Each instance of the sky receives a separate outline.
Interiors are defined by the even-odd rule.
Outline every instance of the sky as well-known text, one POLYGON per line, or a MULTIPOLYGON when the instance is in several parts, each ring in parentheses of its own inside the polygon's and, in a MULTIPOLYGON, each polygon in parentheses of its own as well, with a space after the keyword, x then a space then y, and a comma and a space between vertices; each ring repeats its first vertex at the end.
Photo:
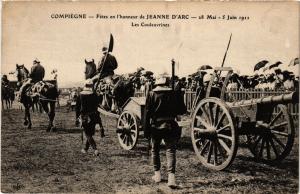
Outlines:
MULTIPOLYGON (((114 49, 112 53, 117 59, 119 66, 115 72, 119 74, 134 72, 137 68, 141 66, 158 74, 166 72, 171 73, 171 59, 174 58, 177 63, 176 74, 180 76, 185 76, 195 72, 197 68, 203 65, 220 66, 227 46, 230 34, 233 33, 225 64, 239 70, 241 74, 253 74, 253 66, 261 60, 268 60, 271 64, 279 61, 283 62, 282 68, 286 67, 292 59, 299 56, 299 4, 295 2, 250 2, 246 3, 230 2, 217 3, 207 2, 134 2, 128 3, 118 2, 3 2, 2 9, 2 35, 1 70, 3 75, 15 70, 16 64, 24 64, 29 69, 32 65, 32 61, 37 57, 46 70, 46 79, 52 79, 50 72, 54 69, 58 69, 58 83, 62 86, 70 83, 83 81, 84 77, 85 59, 99 61, 102 55, 101 50, 103 45, 108 43, 110 32, 114 37, 114 49), (52 19, 51 14, 68 14, 71 13, 78 13, 90 16, 103 15, 120 15, 175 14, 187 14, 191 16, 223 15, 246 16, 250 20, 209 20, 205 19, 171 20, 139 20, 117 19, 52 19), (138 23, 143 22, 150 23, 168 23, 171 27, 132 27, 131 22, 138 23)), ((12 80, 16 78, 12 75, 8 78, 12 80)), ((299 71, 295 67, 292 71, 299 71)))

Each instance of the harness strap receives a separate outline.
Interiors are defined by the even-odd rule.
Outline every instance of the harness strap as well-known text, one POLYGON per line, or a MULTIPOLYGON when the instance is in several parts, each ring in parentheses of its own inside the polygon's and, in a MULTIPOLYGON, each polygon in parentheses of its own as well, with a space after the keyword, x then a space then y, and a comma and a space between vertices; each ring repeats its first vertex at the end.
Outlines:
POLYGON ((47 98, 44 96, 40 94, 40 95, 39 99, 42 100, 46 100, 50 101, 57 102, 57 100, 55 100, 47 98))

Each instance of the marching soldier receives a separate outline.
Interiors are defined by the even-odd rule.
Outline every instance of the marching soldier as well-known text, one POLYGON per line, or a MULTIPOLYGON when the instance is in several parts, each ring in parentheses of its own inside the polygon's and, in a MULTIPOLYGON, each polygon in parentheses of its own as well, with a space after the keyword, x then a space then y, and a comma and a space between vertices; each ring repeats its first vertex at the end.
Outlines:
POLYGON ((101 119, 97 110, 97 106, 99 102, 97 95, 93 92, 93 83, 89 78, 86 82, 84 89, 80 92, 79 97, 76 103, 76 119, 77 117, 76 124, 79 125, 78 121, 79 117, 81 117, 82 125, 85 135, 87 139, 85 145, 85 147, 80 151, 83 153, 87 153, 88 150, 90 146, 91 146, 94 151, 95 156, 99 155, 93 136, 95 133, 95 128, 96 124, 99 124, 101 129, 100 128, 101 133, 103 130, 104 132, 101 119))
POLYGON ((166 147, 167 164, 168 178, 168 186, 172 188, 176 186, 175 181, 176 153, 176 145, 179 139, 181 134, 181 130, 176 121, 176 117, 179 121, 178 115, 182 114, 186 112, 186 108, 182 99, 169 87, 169 80, 165 77, 161 77, 155 81, 156 88, 149 92, 146 99, 144 119, 144 133, 146 138, 151 138, 151 146, 152 160, 154 167, 154 176, 151 178, 157 183, 161 181, 161 176, 160 169, 161 167, 159 151, 160 152, 161 141, 164 140, 166 147))
POLYGON ((31 71, 29 76, 30 78, 21 86, 20 91, 20 102, 22 102, 22 99, 24 95, 25 88, 26 88, 32 84, 34 84, 40 81, 42 81, 45 75, 45 70, 43 66, 41 65, 39 60, 37 59, 36 58, 33 62, 33 67, 32 65, 31 71))

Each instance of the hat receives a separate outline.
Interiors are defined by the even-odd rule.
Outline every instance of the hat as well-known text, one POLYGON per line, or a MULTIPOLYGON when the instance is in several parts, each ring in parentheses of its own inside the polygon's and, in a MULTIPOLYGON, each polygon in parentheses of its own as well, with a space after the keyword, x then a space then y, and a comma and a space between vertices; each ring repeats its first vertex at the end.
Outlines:
POLYGON ((168 85, 169 78, 167 74, 165 73, 163 74, 162 74, 156 78, 155 83, 155 85, 168 85))
POLYGON ((33 64, 39 64, 41 62, 36 58, 33 62, 33 64))
POLYGON ((103 52, 107 52, 108 50, 109 49, 105 46, 103 46, 102 51, 103 52))
POLYGON ((93 94, 93 81, 91 79, 87 79, 85 82, 85 85, 83 89, 83 90, 79 93, 83 95, 88 95, 93 94))
POLYGON ((271 82, 275 80, 274 75, 275 74, 271 74, 267 77, 267 81, 271 81, 271 82))

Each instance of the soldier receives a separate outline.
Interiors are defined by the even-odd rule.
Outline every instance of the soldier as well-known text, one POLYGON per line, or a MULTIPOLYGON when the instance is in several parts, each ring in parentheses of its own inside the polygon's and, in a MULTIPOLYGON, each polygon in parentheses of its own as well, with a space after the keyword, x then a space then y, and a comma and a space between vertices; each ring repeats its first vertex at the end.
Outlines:
POLYGON ((144 133, 146 138, 151 138, 151 147, 152 159, 155 173, 152 179, 157 183, 161 181, 160 167, 161 167, 159 154, 160 150, 161 142, 163 139, 166 145, 166 149, 168 176, 168 186, 172 188, 176 186, 175 181, 176 153, 176 145, 179 139, 181 134, 181 130, 176 121, 176 117, 179 121, 181 119, 177 116, 186 112, 186 108, 182 99, 169 87, 168 79, 165 77, 161 77, 155 81, 156 88, 149 92, 146 99, 144 119, 144 127, 145 131, 144 133))
POLYGON ((98 64, 97 71, 98 74, 91 79, 94 81, 98 79, 109 78, 107 79, 111 81, 111 77, 114 75, 114 71, 118 66, 117 60, 116 59, 112 54, 108 53, 108 48, 105 46, 102 48, 103 56, 101 60, 98 64))
POLYGON ((9 81, 7 77, 8 76, 4 74, 2 77, 2 81, 1 79, 2 83, 3 86, 8 86, 9 85, 9 81))
POLYGON ((83 153, 87 153, 88 150, 90 146, 91 146, 94 151, 94 153, 97 157, 99 154, 93 136, 95 133, 95 128, 96 124, 100 124, 101 131, 103 131, 103 127, 102 124, 101 119, 97 110, 97 106, 99 102, 97 95, 93 92, 93 84, 92 80, 88 79, 86 82, 85 86, 83 89, 80 93, 76 103, 76 125, 78 125, 79 124, 78 119, 79 121, 79 117, 81 117, 82 125, 85 135, 87 139, 85 145, 85 147, 80 151, 83 153))
POLYGON ((36 58, 33 62, 33 67, 32 65, 31 71, 29 77, 29 79, 21 86, 20 91, 20 101, 21 103, 24 95, 25 88, 29 87, 31 85, 43 80, 45 74, 45 70, 43 66, 41 65, 39 60, 37 59, 36 58))

